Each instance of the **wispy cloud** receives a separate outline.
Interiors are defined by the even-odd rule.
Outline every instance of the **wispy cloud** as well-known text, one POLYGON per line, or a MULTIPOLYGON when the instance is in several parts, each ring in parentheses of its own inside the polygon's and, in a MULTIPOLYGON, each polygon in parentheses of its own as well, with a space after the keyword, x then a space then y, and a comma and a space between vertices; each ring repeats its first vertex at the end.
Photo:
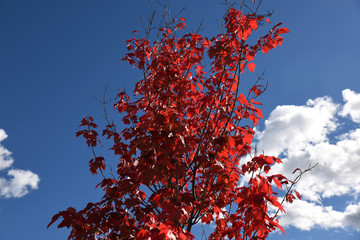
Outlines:
MULTIPOLYGON (((6 169, 12 165, 14 161, 11 157, 11 152, 10 152, 6 149, 0 144, 0 170, 6 169)), ((0 129, 0 142, 7 138, 8 137, 6 133, 3 129, 0 129)))
POLYGON ((11 198, 18 198, 23 196, 27 194, 31 190, 38 189, 38 186, 40 179, 38 175, 28 170, 13 169, 11 167, 14 162, 14 160, 11 155, 11 152, 2 146, 1 142, 8 137, 6 133, 3 129, 0 129, 0 170, 4 170, 7 169, 7 174, 9 177, 8 179, 4 178, 0 178, 0 197, 11 198))
POLYGON ((279 106, 271 112, 270 116, 265 122, 265 130, 257 132, 258 150, 262 150, 269 155, 281 156, 283 164, 274 167, 272 172, 281 173, 291 178, 293 170, 299 167, 305 169, 310 165, 318 164, 312 171, 304 175, 300 182, 296 185, 296 189, 302 194, 303 199, 295 201, 292 205, 287 205, 287 213, 281 217, 281 225, 286 226, 291 225, 303 230, 309 230, 315 227, 322 228, 343 228, 352 227, 360 232, 360 203, 358 199, 360 195, 360 128, 350 129, 345 123, 348 119, 355 123, 360 123, 360 95, 351 90, 347 89, 342 92, 344 103, 340 104, 334 103, 330 97, 322 97, 307 101, 306 105, 300 106, 289 105, 279 106), (345 197, 352 199, 346 202, 346 207, 340 210, 335 210, 334 206, 324 204, 324 200, 330 200, 334 197, 345 197))

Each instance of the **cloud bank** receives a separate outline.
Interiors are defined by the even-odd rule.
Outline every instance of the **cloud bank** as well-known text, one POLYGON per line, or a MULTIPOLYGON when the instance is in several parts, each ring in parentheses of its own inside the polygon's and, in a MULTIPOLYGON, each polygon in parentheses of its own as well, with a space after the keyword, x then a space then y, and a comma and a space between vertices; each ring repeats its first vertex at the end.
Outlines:
POLYGON ((297 200, 292 204, 286 205, 287 213, 281 216, 280 223, 284 226, 293 226, 299 229, 308 230, 315 228, 329 229, 333 228, 354 229, 360 232, 360 203, 359 199, 360 193, 360 124, 360 94, 348 89, 342 91, 344 103, 340 104, 334 103, 330 97, 322 97, 307 101, 306 105, 300 106, 289 105, 279 106, 272 111, 269 117, 265 122, 265 127, 263 131, 257 131, 257 150, 262 150, 268 155, 280 156, 284 164, 276 166, 272 169, 273 173, 281 173, 291 179, 293 170, 299 167, 304 170, 310 165, 318 164, 312 171, 305 174, 296 186, 296 190, 300 192, 303 200, 297 200), (338 204, 331 205, 333 199, 344 199, 340 210, 338 204))
POLYGON ((25 196, 31 190, 38 189, 38 186, 40 179, 38 175, 28 170, 14 169, 10 168, 14 162, 14 160, 11 156, 11 152, 2 146, 1 142, 7 138, 8 136, 4 130, 0 128, 0 171, 8 169, 7 174, 9 177, 8 179, 0 177, 0 197, 11 198, 19 198, 25 196))

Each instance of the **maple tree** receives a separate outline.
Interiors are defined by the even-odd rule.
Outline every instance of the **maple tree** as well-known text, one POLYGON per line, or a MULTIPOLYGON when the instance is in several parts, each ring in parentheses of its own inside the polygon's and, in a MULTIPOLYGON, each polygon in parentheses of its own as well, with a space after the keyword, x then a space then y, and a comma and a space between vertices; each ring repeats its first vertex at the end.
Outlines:
MULTIPOLYGON (((282 162, 278 158, 261 154, 244 161, 252 152, 251 144, 254 134, 254 128, 263 114, 259 108, 261 103, 254 100, 266 89, 258 80, 246 91, 240 91, 240 84, 245 71, 255 73, 254 59, 259 52, 267 53, 283 43, 282 34, 289 32, 287 28, 281 27, 281 23, 272 26, 267 34, 253 41, 251 34, 261 26, 272 24, 265 16, 254 13, 244 14, 239 10, 230 7, 224 18, 225 32, 210 39, 197 33, 179 34, 186 29, 185 18, 175 19, 171 25, 161 29, 160 39, 153 42, 138 35, 126 42, 128 51, 123 60, 142 71, 143 79, 136 83, 134 93, 136 100, 132 101, 125 91, 120 91, 114 108, 122 115, 122 122, 125 126, 121 132, 116 131, 115 124, 108 121, 101 134, 112 143, 111 151, 119 158, 116 175, 108 177, 104 174, 107 164, 105 158, 95 154, 95 148, 100 141, 97 131, 97 125, 92 117, 85 117, 81 122, 82 129, 75 136, 83 136, 94 154, 94 158, 90 160, 90 170, 92 174, 102 173, 103 178, 98 185, 105 192, 100 202, 87 204, 85 208, 79 211, 71 207, 54 215, 48 227, 61 218, 58 228, 72 228, 68 239, 193 239, 192 230, 196 223, 213 224, 215 228, 208 239, 265 239, 269 233, 277 229, 284 231, 277 219, 279 210, 283 212, 283 200, 292 202, 295 197, 290 187, 297 181, 291 181, 281 174, 269 175, 271 167, 282 162), (284 185, 289 186, 281 202, 272 187, 282 189, 284 185), (278 210, 270 216, 269 205, 278 210), (205 66, 204 61, 210 62, 209 68, 205 66), (239 184, 245 179, 245 184, 239 184)), ((299 192, 294 194, 300 199, 299 192)))

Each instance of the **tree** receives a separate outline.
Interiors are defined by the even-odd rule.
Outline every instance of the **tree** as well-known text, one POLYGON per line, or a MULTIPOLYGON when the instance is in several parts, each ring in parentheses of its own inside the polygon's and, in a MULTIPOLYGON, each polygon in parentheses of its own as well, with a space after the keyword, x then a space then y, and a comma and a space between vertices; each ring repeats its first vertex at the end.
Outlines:
POLYGON ((263 116, 256 99, 266 88, 260 84, 260 76, 247 91, 240 90, 245 70, 254 73, 255 69, 254 59, 259 52, 267 53, 283 43, 282 34, 290 32, 287 28, 283 28, 280 23, 270 28, 268 33, 254 41, 252 33, 261 26, 271 24, 268 18, 255 12, 247 14, 230 7, 224 18, 225 32, 209 39, 197 33, 181 34, 186 27, 185 18, 175 19, 169 25, 160 29, 160 38, 152 43, 147 37, 143 38, 135 31, 136 36, 126 42, 128 51, 123 60, 143 72, 143 79, 136 83, 133 102, 124 90, 119 92, 114 108, 122 115, 122 123, 127 126, 120 132, 116 131, 116 125, 109 120, 101 134, 112 142, 111 150, 119 159, 115 176, 105 176, 106 160, 95 154, 95 149, 100 141, 93 118, 85 117, 81 122, 82 129, 75 136, 83 136, 95 155, 90 161, 91 174, 101 173, 103 178, 98 185, 105 192, 100 202, 88 204, 83 210, 78 211, 71 207, 54 215, 48 227, 62 217, 59 228, 71 228, 70 239, 194 239, 191 231, 196 223, 215 224, 215 230, 210 234, 209 239, 265 239, 271 231, 278 229, 284 232, 277 219, 278 212, 284 210, 272 184, 281 189, 288 184, 285 200, 292 202, 294 198, 291 188, 296 181, 290 181, 281 174, 269 175, 269 171, 273 165, 282 163, 279 158, 257 154, 245 162, 252 151, 253 128, 263 116), (270 215, 269 204, 277 209, 275 214, 270 215), (207 68, 205 62, 211 63, 207 68))

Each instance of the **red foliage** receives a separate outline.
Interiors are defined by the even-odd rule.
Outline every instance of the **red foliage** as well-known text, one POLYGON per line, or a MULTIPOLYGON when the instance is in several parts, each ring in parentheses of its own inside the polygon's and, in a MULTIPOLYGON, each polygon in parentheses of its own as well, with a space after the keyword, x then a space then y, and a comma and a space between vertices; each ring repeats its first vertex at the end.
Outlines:
MULTIPOLYGON (((105 193, 100 202, 88 204, 83 210, 77 211, 73 208, 60 212, 53 217, 49 226, 62 217, 59 227, 71 228, 69 239, 96 239, 101 236, 106 239, 193 239, 191 232, 193 226, 199 222, 215 224, 215 229, 208 239, 265 239, 272 230, 282 229, 277 220, 269 215, 269 203, 284 212, 273 189, 271 183, 280 188, 290 182, 282 175, 267 176, 272 165, 282 163, 278 158, 260 155, 244 163, 240 163, 252 150, 250 145, 254 134, 252 127, 239 124, 244 122, 257 124, 262 115, 261 110, 254 105, 262 105, 254 100, 265 88, 260 85, 254 85, 247 94, 240 93, 240 79, 246 65, 251 72, 255 71, 254 59, 259 51, 266 53, 283 42, 281 34, 289 32, 286 28, 280 28, 280 24, 275 25, 266 35, 258 39, 252 46, 248 42, 253 32, 265 21, 261 15, 244 15, 239 11, 231 8, 225 17, 226 32, 209 40, 196 33, 189 33, 177 38, 178 31, 186 27, 183 17, 169 29, 162 29, 162 38, 157 42, 151 43, 148 39, 134 38, 127 41, 127 47, 129 51, 123 60, 144 72, 144 78, 136 83, 134 94, 138 96, 136 101, 131 101, 128 95, 122 91, 117 95, 117 103, 113 106, 123 116, 122 121, 127 127, 120 133, 115 131, 114 125, 107 125, 102 134, 113 141, 111 149, 119 158, 116 177, 104 178, 99 184, 105 193), (203 62, 206 55, 211 61, 211 68, 206 71, 203 62), (245 185, 240 185, 240 181, 246 175, 249 179, 245 185)), ((80 125, 86 127, 75 135, 85 137, 88 146, 94 149, 98 142, 97 126, 91 117, 85 117, 80 125)), ((94 174, 105 169, 106 162, 104 158, 95 156, 90 162, 90 171, 94 174)), ((294 196, 290 195, 286 198, 291 202, 294 196)))

